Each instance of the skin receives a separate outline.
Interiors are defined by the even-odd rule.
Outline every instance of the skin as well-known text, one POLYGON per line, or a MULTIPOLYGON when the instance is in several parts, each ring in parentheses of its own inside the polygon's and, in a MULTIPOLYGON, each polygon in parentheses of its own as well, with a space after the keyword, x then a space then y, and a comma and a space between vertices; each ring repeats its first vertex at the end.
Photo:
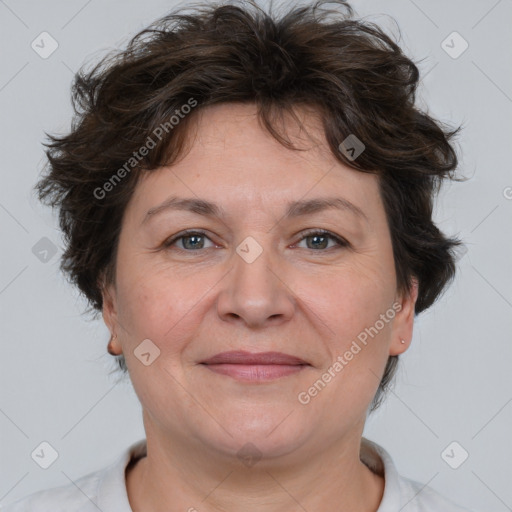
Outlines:
POLYGON ((119 242, 115 282, 104 288, 103 320, 115 336, 114 351, 124 353, 132 382, 142 407, 149 454, 126 472, 128 496, 134 512, 181 510, 266 512, 311 510, 376 511, 382 498, 384 478, 371 472, 359 459, 360 443, 368 407, 376 392, 388 358, 406 351, 412 335, 416 286, 407 294, 398 294, 390 235, 376 175, 353 170, 336 160, 326 145, 320 120, 313 110, 302 107, 296 110, 302 126, 286 115, 284 127, 292 143, 305 151, 287 150, 259 125, 254 104, 229 103, 201 109, 190 133, 190 148, 178 162, 143 175, 125 211, 119 242), (242 382, 212 372, 199 362, 227 350, 278 351, 299 357, 310 364, 297 374, 265 382, 242 382), (306 406, 296 399, 324 374, 365 328, 373 325, 396 302, 401 309, 306 406), (226 216, 221 219, 187 211, 164 210, 143 222, 147 211, 172 196, 210 200, 222 207, 226 216), (329 209, 289 219, 284 218, 287 202, 340 196, 362 210, 364 217, 348 210, 329 209), (161 354, 147 367, 133 353, 144 339, 151 339, 161 354), (248 235, 257 241, 263 252, 250 264, 235 249, 248 235), (236 453, 251 442, 262 458, 251 466, 243 464, 236 453), (165 248, 164 242, 187 228, 205 230, 206 237, 181 239, 165 248), (351 244, 339 246, 334 239, 316 239, 308 230, 325 229, 351 244))

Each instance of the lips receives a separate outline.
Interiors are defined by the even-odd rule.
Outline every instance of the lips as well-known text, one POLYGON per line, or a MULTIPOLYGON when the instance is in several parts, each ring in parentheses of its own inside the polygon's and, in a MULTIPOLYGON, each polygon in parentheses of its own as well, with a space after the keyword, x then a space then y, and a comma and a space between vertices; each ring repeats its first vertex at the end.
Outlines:
POLYGON ((244 351, 232 351, 228 352, 222 352, 202 362, 202 364, 212 365, 219 364, 259 365, 307 365, 307 362, 297 357, 278 352, 270 352, 252 353, 244 351))
POLYGON ((252 353, 244 351, 231 351, 217 354, 201 363, 207 369, 217 374, 229 377, 238 381, 249 383, 260 383, 272 381, 300 373, 310 366, 307 362, 297 357, 278 352, 270 352, 252 353))

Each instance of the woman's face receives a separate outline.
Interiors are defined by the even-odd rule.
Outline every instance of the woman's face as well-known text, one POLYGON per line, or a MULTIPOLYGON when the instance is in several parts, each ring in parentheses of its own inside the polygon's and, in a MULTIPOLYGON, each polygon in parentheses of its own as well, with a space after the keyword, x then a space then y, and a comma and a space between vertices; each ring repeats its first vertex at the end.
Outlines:
POLYGON ((334 159, 327 147, 318 118, 304 110, 299 111, 311 140, 287 117, 287 133, 293 142, 307 151, 287 150, 258 125, 255 106, 231 103, 204 109, 195 128, 191 150, 179 163, 147 173, 139 183, 125 213, 118 247, 116 283, 105 291, 104 318, 111 330, 117 334, 135 390, 143 407, 146 433, 232 456, 248 443, 269 456, 316 453, 342 439, 361 434, 368 407, 378 387, 388 356, 404 352, 411 337, 415 294, 409 298, 398 295, 391 242, 376 175, 351 170, 334 159), (280 352, 304 361, 303 365, 269 365, 203 364, 215 355, 229 351, 280 352), (175 206, 160 207, 172 198, 175 206), (333 206, 321 207, 327 198, 333 206))

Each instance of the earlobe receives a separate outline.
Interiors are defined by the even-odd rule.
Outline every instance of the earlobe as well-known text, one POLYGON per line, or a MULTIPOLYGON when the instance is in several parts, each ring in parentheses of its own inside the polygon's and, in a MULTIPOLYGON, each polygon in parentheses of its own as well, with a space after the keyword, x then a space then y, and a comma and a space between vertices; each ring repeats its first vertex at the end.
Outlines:
POLYGON ((417 300, 419 287, 418 280, 414 277, 411 281, 411 288, 405 293, 401 294, 397 301, 400 305, 399 310, 395 317, 393 324, 393 331, 389 355, 399 355, 406 351, 409 347, 412 339, 415 310, 415 305, 417 300))
POLYGON ((111 337, 109 342, 107 346, 107 351, 112 355, 121 355, 122 353, 122 349, 115 333, 111 337))

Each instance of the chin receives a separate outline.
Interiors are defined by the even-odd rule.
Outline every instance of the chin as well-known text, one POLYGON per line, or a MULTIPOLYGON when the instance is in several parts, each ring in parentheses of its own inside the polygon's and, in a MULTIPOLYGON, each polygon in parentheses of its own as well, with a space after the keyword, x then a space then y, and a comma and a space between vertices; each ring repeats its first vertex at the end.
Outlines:
POLYGON ((213 431, 210 427, 207 432, 202 431, 199 435, 204 443, 230 457, 244 458, 243 457, 268 459, 288 455, 304 445, 311 436, 305 421, 301 421, 299 426, 296 415, 292 412, 287 419, 286 416, 294 409, 290 409, 284 415, 283 412, 265 415, 256 413, 236 416, 227 414, 224 421, 219 421, 224 428, 217 425, 213 431))

